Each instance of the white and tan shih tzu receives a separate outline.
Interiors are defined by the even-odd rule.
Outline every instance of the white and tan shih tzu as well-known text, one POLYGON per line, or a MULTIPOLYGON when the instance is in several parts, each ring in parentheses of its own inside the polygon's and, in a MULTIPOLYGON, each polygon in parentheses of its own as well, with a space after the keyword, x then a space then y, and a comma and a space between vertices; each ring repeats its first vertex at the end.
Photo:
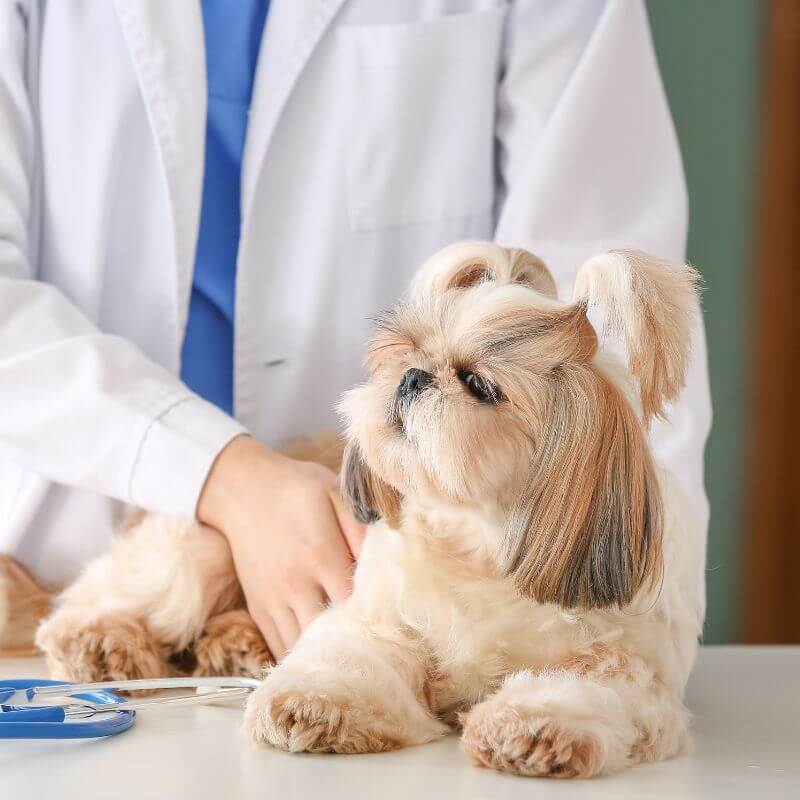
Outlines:
MULTIPOLYGON (((369 380, 345 395, 340 408, 348 424, 341 484, 359 519, 371 523, 349 600, 320 614, 281 663, 271 668, 247 705, 245 727, 252 740, 292 751, 352 753, 383 751, 432 741, 460 726, 464 751, 477 764, 527 776, 586 777, 674 755, 689 738, 682 694, 694 658, 701 621, 697 588, 697 524, 669 474, 654 461, 647 440, 648 423, 681 391, 691 319, 697 307, 696 274, 689 266, 664 263, 642 252, 620 251, 593 257, 579 269, 572 302, 557 301, 553 279, 541 261, 529 253, 477 241, 448 246, 422 266, 407 301, 380 319, 368 352, 369 380), (624 358, 604 346, 616 333, 625 346, 624 358)), ((223 536, 197 525, 146 514, 119 536, 109 554, 90 566, 39 630, 38 640, 58 674, 81 678, 153 675, 177 668, 175 655, 190 651, 196 672, 253 671, 268 659, 263 643, 247 613, 223 536)))

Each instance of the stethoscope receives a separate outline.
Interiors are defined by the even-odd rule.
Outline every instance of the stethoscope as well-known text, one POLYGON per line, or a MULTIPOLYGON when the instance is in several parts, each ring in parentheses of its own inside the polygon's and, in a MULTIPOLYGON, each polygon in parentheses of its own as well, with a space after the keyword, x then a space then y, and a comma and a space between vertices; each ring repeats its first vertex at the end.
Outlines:
POLYGON ((0 679, 0 739, 63 739, 108 737, 124 732, 134 724, 136 711, 171 706, 214 703, 240 699, 253 691, 260 683, 256 679, 237 677, 214 677, 210 678, 177 678, 132 680, 78 684, 38 679, 0 679), (123 698, 111 691, 159 690, 189 688, 196 690, 194 694, 138 699, 123 698))

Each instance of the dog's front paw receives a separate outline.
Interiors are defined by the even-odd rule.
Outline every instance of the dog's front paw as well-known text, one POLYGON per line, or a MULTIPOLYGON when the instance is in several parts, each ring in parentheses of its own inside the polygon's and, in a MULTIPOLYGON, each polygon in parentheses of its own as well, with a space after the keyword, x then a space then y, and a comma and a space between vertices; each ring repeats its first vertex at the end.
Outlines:
POLYGON ((122 614, 96 615, 84 609, 62 609, 44 621, 37 632, 36 643, 45 652, 53 678, 76 682, 88 682, 162 677, 171 673, 166 660, 166 647, 160 645, 140 621, 122 614))
POLYGON ((216 615, 207 621, 202 633, 194 643, 193 648, 196 665, 193 671, 194 676, 238 675, 260 676, 272 660, 264 639, 252 618, 245 609, 237 609, 216 615))
POLYGON ((349 691, 343 680, 337 690, 329 684, 324 688, 315 686, 314 678, 309 678, 305 684, 294 684, 281 680, 279 667, 253 694, 248 703, 245 718, 245 728, 253 741, 293 752, 311 752, 356 753, 379 752, 396 749, 404 744, 394 732, 396 725, 379 710, 366 707, 349 691))
POLYGON ((482 702, 463 717, 462 748, 476 765, 524 776, 566 778, 587 778, 603 772, 605 760, 604 746, 599 738, 570 724, 569 720, 544 713, 538 714, 529 709, 493 700, 482 702))
POLYGON ((367 753, 394 750, 402 745, 383 722, 372 717, 367 710, 352 707, 347 701, 317 693, 310 688, 304 691, 273 694, 258 689, 249 702, 245 720, 246 729, 255 743, 267 743, 277 748, 295 752, 367 753))
POLYGON ((398 698, 390 705, 385 702, 386 692, 380 693, 379 687, 357 680, 353 674, 320 670, 312 674, 284 663, 272 670, 264 682, 249 699, 245 716, 245 729, 252 741, 292 752, 362 753, 387 751, 436 739, 447 731, 442 724, 433 718, 409 695, 409 699, 398 698))

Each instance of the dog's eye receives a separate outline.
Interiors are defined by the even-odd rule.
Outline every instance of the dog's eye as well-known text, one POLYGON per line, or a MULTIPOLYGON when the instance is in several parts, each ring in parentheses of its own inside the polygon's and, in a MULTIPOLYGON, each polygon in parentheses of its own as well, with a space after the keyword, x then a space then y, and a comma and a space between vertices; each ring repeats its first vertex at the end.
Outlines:
POLYGON ((498 387, 483 377, 472 372, 462 370, 458 374, 459 378, 472 395, 482 402, 491 403, 497 403, 501 399, 502 395, 498 387))

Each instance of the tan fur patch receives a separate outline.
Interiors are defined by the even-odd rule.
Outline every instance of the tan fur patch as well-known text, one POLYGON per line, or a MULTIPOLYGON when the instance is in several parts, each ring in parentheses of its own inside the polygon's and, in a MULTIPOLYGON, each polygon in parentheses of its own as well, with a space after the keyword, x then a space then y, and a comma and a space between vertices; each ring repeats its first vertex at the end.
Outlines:
POLYGON ((334 698, 309 693, 305 694, 289 694, 273 698, 268 708, 262 712, 269 716, 269 723, 279 740, 271 743, 293 752, 330 753, 350 754, 383 752, 398 749, 406 743, 393 733, 397 723, 385 716, 380 709, 363 709, 351 704, 338 703, 334 698))
POLYGON ((459 289, 468 288, 486 280, 491 280, 493 277, 493 269, 487 260, 482 259, 472 262, 468 262, 462 265, 449 283, 447 288, 452 288, 459 289))
POLYGON ((627 653, 603 643, 594 643, 588 648, 571 656, 560 664, 561 668, 585 678, 615 677, 630 678, 632 666, 631 660, 627 653))
POLYGON ((260 631, 246 609, 242 608, 222 613, 212 617, 208 620, 201 634, 192 646, 196 663, 193 674, 197 676, 218 676, 241 675, 259 678, 273 661, 260 631))
POLYGON ((659 760, 664 757, 661 752, 661 743, 662 737, 660 731, 654 731, 645 727, 640 727, 640 738, 633 745, 630 753, 631 763, 651 763, 659 760))
POLYGON ((34 643, 35 632, 42 619, 52 610, 52 594, 39 585, 25 568, 11 556, 0 553, 0 656, 15 657, 35 655, 39 652, 34 643))
MULTIPOLYGON (((648 692, 659 693, 669 691, 661 680, 640 657, 601 642, 594 642, 562 662, 559 667, 582 678, 602 682, 619 680, 646 686, 648 692)), ((639 738, 630 746, 630 763, 637 763, 657 761, 664 757, 664 728, 640 721, 636 726, 639 738)))
POLYGON ((122 614, 106 614, 97 618, 90 609, 72 609, 63 611, 43 623, 37 634, 37 643, 45 651, 53 678, 79 682, 86 682, 164 677, 173 674, 173 669, 168 660, 169 648, 157 641, 141 621, 122 614))
POLYGON ((534 716, 512 706, 496 707, 478 707, 466 717, 462 739, 462 746, 465 752, 476 765, 523 776, 561 778, 588 778, 599 773, 604 765, 601 743, 589 735, 580 735, 559 724, 557 720, 534 716))
POLYGON ((143 509, 136 509, 118 526, 115 532, 115 535, 124 535, 135 530, 145 519, 148 512, 143 509))
POLYGON ((511 277, 513 281, 529 285, 537 291, 551 298, 555 298, 557 294, 555 282, 551 273, 542 260, 537 256, 524 249, 511 249, 507 251, 511 269, 511 277))
POLYGON ((460 242, 443 249, 423 265, 412 286, 412 294, 418 297, 441 293, 454 289, 468 289, 489 280, 501 284, 516 282, 524 284, 549 297, 556 297, 555 283, 551 274, 541 259, 526 250, 517 248, 503 248, 490 242, 460 242))
POLYGON ((644 252, 632 250, 619 250, 594 257, 581 266, 575 281, 575 296, 586 300, 600 316, 600 327, 607 333, 622 336, 628 352, 630 370, 638 379, 643 410, 646 421, 652 416, 664 416, 666 402, 676 399, 684 384, 692 319, 699 312, 698 299, 699 273, 687 264, 670 264, 644 252))
POLYGON ((280 449, 282 453, 296 460, 316 463, 326 467, 337 474, 341 468, 345 442, 339 434, 328 431, 305 437, 299 437, 288 440, 280 449))

